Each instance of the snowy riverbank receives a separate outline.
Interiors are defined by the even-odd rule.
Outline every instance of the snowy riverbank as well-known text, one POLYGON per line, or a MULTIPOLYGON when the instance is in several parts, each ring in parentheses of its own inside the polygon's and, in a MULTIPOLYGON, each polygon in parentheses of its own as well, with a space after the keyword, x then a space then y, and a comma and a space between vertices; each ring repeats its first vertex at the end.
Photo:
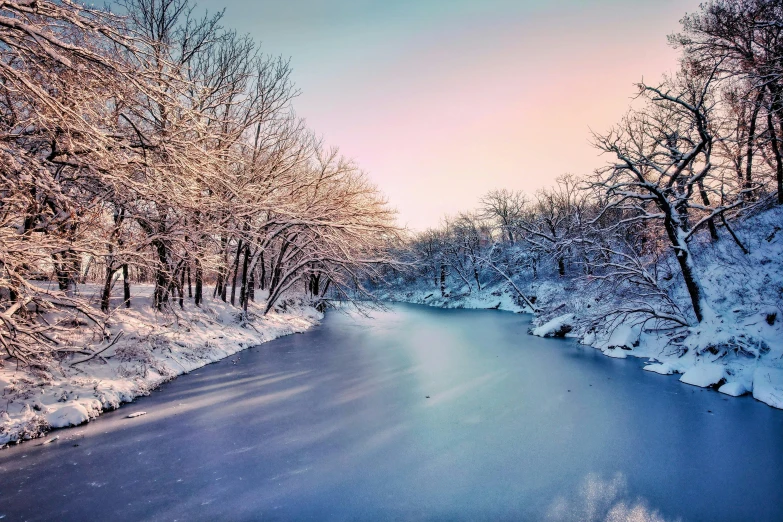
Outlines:
MULTIPOLYGON (((202 308, 188 307, 173 314, 155 313, 150 305, 151 287, 137 286, 132 309, 117 308, 109 323, 113 337, 123 331, 119 341, 100 355, 82 363, 77 362, 84 356, 77 355, 58 362, 51 368, 24 368, 8 361, 0 369, 0 387, 2 394, 0 405, 0 446, 41 436, 51 429, 79 425, 150 392, 155 387, 178 376, 251 347, 282 336, 305 331, 319 323, 323 315, 312 308, 287 301, 284 309, 271 312, 265 316, 260 315, 264 303, 250 303, 248 322, 241 322, 237 309, 219 300, 207 299, 202 308)), ((88 330, 84 330, 81 337, 67 340, 75 347, 95 345, 88 330)))
MULTIPOLYGON (((638 307, 639 303, 629 307, 623 298, 644 302, 643 298, 621 293, 602 292, 602 287, 581 278, 565 282, 549 280, 534 289, 543 312, 537 316, 533 333, 541 336, 564 335, 576 338, 582 343, 600 349, 606 356, 621 358, 631 356, 649 359, 645 370, 667 375, 679 375, 680 381, 690 385, 715 388, 722 393, 733 396, 749 394, 768 405, 783 409, 783 233, 780 224, 783 219, 783 209, 775 208, 747 219, 736 231, 749 252, 744 253, 728 238, 712 243, 705 234, 693 241, 691 247, 701 274, 701 284, 706 297, 703 321, 688 326, 677 326, 634 313, 607 315, 615 310, 638 307)), ((672 278, 665 289, 675 304, 683 311, 689 307, 687 293, 677 278, 672 278)))
MULTIPOLYGON (((554 304, 547 298, 546 308, 539 312, 529 333, 541 337, 569 337, 601 351, 606 356, 616 358, 636 357, 649 359, 645 370, 666 375, 680 374, 680 382, 696 386, 716 388, 719 392, 732 396, 752 394, 754 398, 771 406, 783 409, 783 329, 779 320, 768 323, 769 311, 737 317, 731 322, 722 317, 692 328, 661 331, 642 328, 641 324, 625 323, 606 323, 588 332, 580 326, 575 314, 571 312, 552 315, 551 310, 567 309, 565 301, 554 304), (758 353, 747 353, 741 350, 717 349, 733 343, 739 337, 751 339, 761 347, 758 353)), ((438 290, 418 290, 386 293, 386 300, 447 308, 482 309, 495 309, 518 313, 527 313, 531 310, 517 301, 514 290, 502 283, 478 293, 442 297, 438 290)), ((569 293, 562 288, 557 288, 550 282, 538 291, 546 290, 550 296, 569 293)))
MULTIPOLYGON (((533 312, 518 296, 517 289, 521 289, 537 308, 530 333, 542 337, 571 337, 614 358, 636 357, 648 359, 645 370, 667 375, 677 374, 683 383, 716 389, 722 393, 733 396, 749 394, 768 405, 783 409, 783 227, 783 209, 775 208, 749 219, 735 230, 749 251, 745 254, 727 239, 712 243, 702 237, 694 241, 691 247, 703 276, 701 282, 709 304, 704 320, 691 326, 680 326, 639 313, 617 311, 647 305, 630 289, 615 291, 585 277, 560 278, 551 276, 533 279, 520 274, 513 285, 504 280, 483 285, 482 290, 446 288, 445 297, 438 288, 396 288, 382 296, 387 300, 415 303, 447 308, 497 309, 515 312, 533 312)), ((688 309, 688 297, 682 284, 675 276, 661 279, 661 288, 681 310, 688 309)), ((674 261, 665 259, 658 266, 663 270, 674 261)))

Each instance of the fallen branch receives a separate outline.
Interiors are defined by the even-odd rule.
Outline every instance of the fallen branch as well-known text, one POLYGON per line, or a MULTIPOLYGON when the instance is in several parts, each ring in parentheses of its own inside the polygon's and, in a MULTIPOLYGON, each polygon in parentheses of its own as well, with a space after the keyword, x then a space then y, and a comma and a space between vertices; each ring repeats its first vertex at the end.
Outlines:
POLYGON ((120 331, 115 337, 113 341, 109 345, 85 358, 72 362, 69 366, 74 366, 91 360, 115 345, 124 334, 124 331, 120 331))

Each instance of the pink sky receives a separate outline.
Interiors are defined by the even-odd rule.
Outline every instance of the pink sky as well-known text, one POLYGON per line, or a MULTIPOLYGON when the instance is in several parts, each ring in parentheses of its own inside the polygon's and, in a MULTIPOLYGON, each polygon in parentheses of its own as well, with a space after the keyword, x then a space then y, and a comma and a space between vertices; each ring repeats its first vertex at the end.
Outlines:
MULTIPOLYGON (((591 129, 603 133, 624 114, 634 90, 633 84, 643 78, 652 83, 677 66, 677 54, 668 46, 666 35, 678 30, 681 17, 697 8, 698 0, 548 2, 493 0, 485 2, 402 2, 393 8, 365 0, 348 0, 344 13, 306 11, 267 11, 249 6, 237 15, 229 4, 226 25, 253 32, 269 52, 291 56, 295 80, 303 92, 294 107, 326 141, 357 161, 400 212, 400 223, 418 230, 437 225, 443 215, 474 208, 481 194, 500 187, 534 192, 564 173, 587 174, 603 162, 589 143, 591 129), (252 25, 255 16, 264 23, 252 25)), ((329 3, 301 0, 321 8, 329 3)))

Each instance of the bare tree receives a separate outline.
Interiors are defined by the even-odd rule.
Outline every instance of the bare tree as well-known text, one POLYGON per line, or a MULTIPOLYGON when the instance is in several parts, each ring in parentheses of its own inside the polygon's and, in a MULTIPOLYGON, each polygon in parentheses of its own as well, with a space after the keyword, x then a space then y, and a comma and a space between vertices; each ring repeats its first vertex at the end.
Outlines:
POLYGON ((485 219, 496 220, 498 225, 502 231, 503 237, 512 243, 515 241, 514 232, 514 228, 522 214, 526 204, 526 199, 523 193, 516 191, 510 191, 506 189, 496 189, 489 192, 482 197, 480 201, 481 207, 481 217, 485 219))
POLYGON ((714 105, 711 99, 713 79, 681 77, 659 87, 640 85, 641 94, 646 97, 648 104, 643 110, 629 113, 615 130, 604 136, 596 136, 596 146, 601 150, 614 156, 617 160, 597 173, 596 185, 604 189, 608 197, 606 209, 619 209, 631 213, 617 224, 640 222, 661 223, 679 264, 696 318, 699 322, 709 315, 709 309, 696 265, 688 244, 698 230, 727 211, 741 204, 741 198, 723 203, 711 203, 707 196, 712 180, 712 154, 714 138, 710 130, 710 119, 714 105))
POLYGON ((746 180, 752 172, 751 153, 757 136, 756 127, 760 108, 766 107, 766 131, 769 135, 769 145, 773 154, 778 204, 783 204, 783 66, 781 41, 783 43, 783 4, 777 0, 715 0, 703 6, 699 12, 686 16, 683 20, 683 32, 670 37, 671 41, 684 49, 686 60, 694 70, 704 75, 739 79, 747 85, 748 95, 742 99, 747 105, 748 135, 747 139, 748 155, 746 180))
POLYGON ((521 237, 541 256, 549 257, 555 262, 559 276, 566 276, 566 261, 573 256, 580 230, 583 224, 587 193, 579 187, 581 183, 575 176, 566 174, 557 178, 555 187, 541 190, 536 194, 534 203, 520 213, 515 225, 521 237))

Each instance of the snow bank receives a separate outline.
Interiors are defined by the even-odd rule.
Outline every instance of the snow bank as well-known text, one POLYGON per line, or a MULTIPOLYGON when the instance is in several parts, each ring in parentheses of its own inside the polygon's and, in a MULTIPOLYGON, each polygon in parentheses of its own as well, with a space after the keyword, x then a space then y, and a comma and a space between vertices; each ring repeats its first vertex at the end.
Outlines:
POLYGON ((685 372, 680 379, 681 382, 692 385, 702 387, 709 387, 716 384, 725 379, 726 369, 724 365, 715 363, 702 363, 685 372))
POLYGON ((617 348, 629 350, 638 345, 641 332, 641 325, 631 325, 623 323, 614 328, 607 339, 593 344, 593 346, 603 349, 608 348, 617 348))
POLYGON ((744 383, 739 381, 736 381, 727 383, 720 387, 718 391, 727 395, 737 397, 745 394, 749 391, 746 387, 744 383))
POLYGON ((631 350, 638 345, 642 326, 622 323, 612 328, 606 335, 601 335, 593 334, 589 344, 601 350, 603 354, 609 357, 623 359, 628 356, 627 351, 631 350))
MULTIPOLYGON (((42 436, 50 429, 79 425, 148 393, 157 386, 177 376, 281 336, 305 331, 318 323, 324 315, 310 307, 299 304, 293 298, 285 301, 285 311, 274 311, 265 316, 260 313, 265 303, 250 303, 248 320, 241 318, 236 308, 219 300, 207 299, 201 308, 191 306, 177 312, 176 316, 157 313, 150 306, 151 287, 138 285, 132 298, 133 308, 118 308, 112 317, 110 327, 114 336, 121 331, 125 334, 120 341, 97 357, 81 364, 71 365, 84 355, 65 359, 48 372, 33 372, 22 367, 0 367, 0 389, 2 393, 0 408, 0 446, 42 436)), ((75 337, 67 341, 75 346, 89 347, 92 351, 106 345, 107 341, 99 342, 97 347, 88 332, 74 331, 75 337)))
POLYGON ((572 324, 574 319, 574 314, 568 313, 557 317, 538 327, 531 330, 531 333, 536 336, 543 337, 565 337, 573 328, 572 324))
POLYGON ((783 409, 783 369, 778 368, 760 367, 755 370, 753 377, 753 397, 756 399, 776 408, 783 409))
POLYGON ((627 358, 628 355, 626 351, 620 348, 613 347, 609 348, 604 348, 600 351, 606 356, 614 358, 623 359, 627 358))
POLYGON ((658 363, 656 364, 651 364, 644 366, 643 370, 657 373, 663 375, 670 375, 676 372, 675 371, 671 364, 665 363, 658 363))
POLYGON ((96 417, 102 410, 100 402, 96 400, 89 400, 86 404, 83 402, 73 401, 58 408, 53 408, 50 413, 46 413, 45 417, 47 422, 51 428, 60 428, 79 425, 88 421, 92 418, 96 417))

